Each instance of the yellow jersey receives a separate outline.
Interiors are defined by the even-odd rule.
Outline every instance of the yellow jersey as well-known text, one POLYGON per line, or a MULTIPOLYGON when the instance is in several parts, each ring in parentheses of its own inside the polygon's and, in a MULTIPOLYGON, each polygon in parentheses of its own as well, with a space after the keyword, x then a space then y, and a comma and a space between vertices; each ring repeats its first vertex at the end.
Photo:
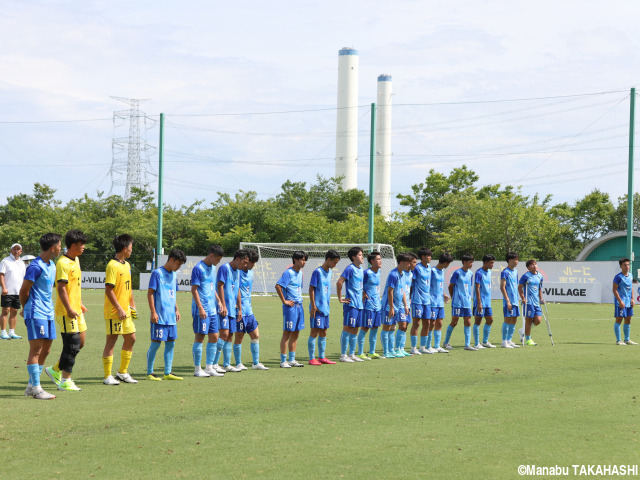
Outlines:
MULTIPOLYGON (((56 265, 56 289, 58 282, 62 281, 66 283, 66 288, 71 308, 76 311, 79 316, 82 312, 81 307, 81 272, 79 258, 72 259, 64 254, 58 261, 56 265)), ((56 316, 67 316, 67 311, 58 294, 56 302, 55 311, 56 316)))
MULTIPOLYGON (((112 285, 117 300, 122 309, 129 314, 129 310, 131 291, 131 269, 130 264, 125 260, 123 264, 118 260, 114 258, 109 261, 106 270, 105 285, 112 285)), ((105 292, 104 313, 104 319, 118 319, 117 309, 112 305, 105 292)))

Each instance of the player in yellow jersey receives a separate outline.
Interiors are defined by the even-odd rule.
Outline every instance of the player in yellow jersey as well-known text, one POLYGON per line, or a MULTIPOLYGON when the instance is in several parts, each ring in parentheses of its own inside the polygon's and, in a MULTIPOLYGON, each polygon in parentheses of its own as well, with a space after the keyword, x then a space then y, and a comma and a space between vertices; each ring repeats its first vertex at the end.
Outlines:
POLYGON ((131 360, 133 347, 136 340, 135 334, 136 330, 134 322, 137 318, 131 283, 131 268, 127 260, 132 255, 133 237, 127 234, 122 234, 114 237, 115 258, 111 259, 106 267, 104 314, 106 329, 106 342, 103 354, 104 377, 103 384, 108 385, 118 385, 121 381, 127 383, 138 383, 127 371, 131 360), (113 357, 115 345, 119 336, 123 336, 123 344, 120 355, 120 366, 115 379, 112 375, 113 357))
POLYGON ((78 257, 84 252, 87 237, 81 230, 69 230, 65 236, 66 253, 56 263, 56 283, 57 297, 55 309, 55 316, 62 336, 63 348, 59 361, 52 367, 47 367, 46 372, 57 386, 59 390, 74 391, 80 391, 71 378, 72 371, 76 357, 85 344, 86 328, 87 330, 84 314, 87 310, 81 302, 81 271, 78 257))

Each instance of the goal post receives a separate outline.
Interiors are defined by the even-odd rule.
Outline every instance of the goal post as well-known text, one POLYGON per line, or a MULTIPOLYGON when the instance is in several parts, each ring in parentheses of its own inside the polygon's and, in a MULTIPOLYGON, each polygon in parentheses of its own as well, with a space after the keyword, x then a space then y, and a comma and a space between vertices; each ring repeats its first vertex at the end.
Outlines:
POLYGON ((381 282, 383 286, 389 272, 396 267, 394 248, 390 245, 377 243, 355 244, 282 243, 265 243, 241 242, 240 248, 248 248, 256 250, 260 257, 254 268, 255 273, 252 293, 266 295, 276 293, 275 285, 284 271, 292 265, 292 252, 302 250, 308 254, 309 258, 303 271, 304 279, 303 293, 308 292, 308 283, 314 270, 323 263, 326 252, 331 249, 336 250, 341 256, 339 263, 333 270, 334 274, 332 282, 332 295, 336 295, 336 289, 335 285, 341 272, 350 264, 347 254, 348 250, 354 246, 363 248, 365 260, 363 268, 368 268, 367 256, 370 252, 379 251, 382 259, 381 276, 381 282))

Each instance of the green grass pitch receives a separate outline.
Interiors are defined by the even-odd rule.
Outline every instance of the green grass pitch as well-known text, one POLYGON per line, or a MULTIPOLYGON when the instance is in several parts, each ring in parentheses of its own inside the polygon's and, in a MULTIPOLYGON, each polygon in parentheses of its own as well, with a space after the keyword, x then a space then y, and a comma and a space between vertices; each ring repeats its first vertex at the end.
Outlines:
MULTIPOLYGON (((272 370, 229 373, 223 378, 193 378, 190 296, 186 291, 177 295, 182 316, 175 352, 174 371, 186 378, 181 382, 150 382, 144 380, 149 333, 145 292, 135 292, 140 318, 130 373, 141 382, 136 385, 103 386, 101 357, 104 344, 103 291, 83 291, 89 329, 85 349, 79 354, 73 376, 82 392, 58 392, 56 400, 45 402, 25 397, 27 341, 24 323, 19 318, 18 331, 25 339, 0 342, 2 416, 0 423, 3 455, 2 478, 282 478, 286 479, 345 478, 518 478, 518 465, 640 464, 638 437, 640 346, 615 346, 611 305, 548 305, 556 345, 552 348, 544 324, 532 332, 539 346, 514 350, 500 348, 470 352, 462 351, 462 325, 455 328, 452 353, 283 370, 279 368, 279 342, 282 326, 281 307, 277 297, 254 297, 254 309, 261 330, 261 359, 272 370)), ((327 347, 328 355, 337 360, 342 323, 340 306, 334 301, 327 347)), ((499 345, 502 304, 493 302, 496 319, 490 340, 499 345)), ((306 363, 308 328, 300 336, 297 358, 306 363)), ((54 341, 48 366, 60 355, 61 341, 54 341)), ((41 380, 45 389, 55 393, 55 388, 45 374, 41 380)), ((156 359, 156 372, 162 372, 162 347, 156 359)), ((243 360, 250 364, 250 349, 245 342, 243 360)), ((119 364, 119 341, 114 358, 114 372, 119 364)), ((638 339, 639 327, 632 324, 632 338, 638 339)))

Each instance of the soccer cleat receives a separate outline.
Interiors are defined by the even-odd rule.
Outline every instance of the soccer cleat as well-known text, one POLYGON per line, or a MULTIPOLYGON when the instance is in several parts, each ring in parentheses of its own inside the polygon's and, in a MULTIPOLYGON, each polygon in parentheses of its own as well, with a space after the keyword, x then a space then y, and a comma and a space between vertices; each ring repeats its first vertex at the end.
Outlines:
POLYGON ((397 349, 393 351, 393 355, 394 354, 396 358, 403 358, 407 355, 404 355, 404 352, 399 349, 397 349))
POLYGON ((317 359, 314 358, 309 360, 309 365, 311 365, 318 366, 323 364, 317 359))
POLYGON ((382 358, 380 354, 374 352, 374 353, 367 354, 370 359, 377 359, 382 358))
POLYGON ((441 347, 439 347, 436 349, 437 353, 449 353, 449 351, 441 347))
POLYGON ((510 344, 512 348, 520 348, 520 345, 514 343, 513 341, 509 340, 509 346, 510 344))
POLYGON ((626 340, 625 343, 628 345, 636 345, 639 344, 635 342, 630 340, 626 340))
POLYGON ((285 361, 280 364, 281 369, 282 368, 291 368, 291 365, 286 361, 285 361))
MULTIPOLYGON (((413 347, 412 346, 410 353, 413 355, 423 355, 421 354, 424 353, 417 349, 419 348, 413 347)), ((424 352, 425 354, 426 352, 426 351, 424 352)))
POLYGON ((7 340, 11 339, 11 338, 6 332, 2 332, 1 334, 0 332, 0 339, 7 340))
POLYGON ((367 356, 367 355, 363 353, 363 354, 356 356, 359 358, 366 361, 370 361, 372 359, 367 356))
MULTIPOLYGON (((418 350, 419 354, 427 354, 429 349, 427 347, 423 346, 418 350)), ((413 352, 413 349, 412 350, 413 352)))
POLYGON ((230 365, 223 367, 226 372, 240 372, 241 370, 234 367, 230 365))
POLYGON ((69 391, 81 391, 81 388, 77 387, 77 386, 71 378, 66 378, 68 379, 63 379, 59 385, 57 386, 58 390, 69 391))
POLYGON ((107 378, 103 379, 103 384, 108 385, 119 385, 120 383, 119 381, 115 379, 112 375, 109 375, 107 378))
POLYGON ((128 373, 123 373, 117 372, 115 378, 120 381, 125 383, 129 383, 133 384, 138 383, 138 381, 131 377, 132 376, 128 373))
POLYGON ((33 396, 33 387, 29 382, 26 388, 24 395, 27 396, 33 396))
POLYGON ((304 367, 304 364, 300 363, 295 360, 291 361, 289 361, 290 366, 293 367, 304 367))
POLYGON ((475 345, 476 350, 483 349, 485 349, 485 347, 481 344, 479 343, 475 345))
POLYGON ((429 354, 433 354, 438 353, 437 349, 436 349, 432 347, 431 347, 427 349, 427 351, 429 354))
POLYGON ((509 341, 503 341, 501 345, 502 348, 508 348, 512 349, 514 348, 510 343, 509 341))
POLYGON ((61 372, 59 371, 57 372, 53 370, 53 367, 48 367, 44 369, 46 373, 56 385, 57 386, 59 386, 61 379, 61 372))
POLYGON ((326 358, 320 358, 319 361, 320 363, 325 364, 336 364, 336 362, 332 361, 325 357, 326 358))
POLYGON ((384 355, 384 358, 396 358, 396 355, 391 351, 388 352, 388 353, 384 355))
POLYGON ((11 333, 9 336, 10 339, 21 339, 22 337, 14 333, 11 333))
POLYGON ((481 345, 485 348, 496 348, 496 346, 495 346, 489 342, 487 342, 489 341, 485 342, 481 345))
POLYGON ((253 364, 252 367, 253 370, 265 370, 263 371, 269 370, 269 368, 265 366, 261 363, 256 363, 258 364, 253 364))
POLYGON ((524 344, 527 346, 535 346, 538 344, 534 342, 533 339, 529 338, 531 339, 526 340, 524 344))
POLYGON ((345 355, 341 355, 340 360, 340 362, 349 363, 354 363, 354 359, 353 361, 349 356, 345 355))
POLYGON ((349 354, 349 358, 354 362, 363 362, 364 360, 358 357, 354 354, 350 355, 349 354))
POLYGON ((221 374, 223 374, 227 371, 225 369, 217 364, 214 364, 212 367, 212 369, 221 374))
POLYGON ((207 367, 206 369, 205 367, 205 372, 211 377, 223 377, 225 373, 221 373, 216 370, 213 368, 207 367))
POLYGON ((450 343, 446 343, 442 346, 447 350, 452 350, 453 348, 450 343))
POLYGON ((464 350, 473 351, 477 351, 478 349, 476 347, 469 345, 468 345, 464 347, 464 350))
POLYGON ((518 332, 520 336, 520 342, 522 343, 524 339, 525 334, 524 329, 525 328, 520 328, 518 331, 518 332))
POLYGON ((241 371, 248 370, 248 368, 241 363, 240 363, 236 365, 236 369, 240 370, 241 371))
POLYGON ((157 375, 154 373, 150 373, 152 374, 148 374, 146 378, 151 381, 162 381, 162 378, 161 378, 157 375))
POLYGON ((200 369, 194 371, 194 377, 210 377, 210 376, 207 372, 203 371, 200 367, 200 369))
POLYGON ((54 399, 57 397, 56 396, 45 391, 40 387, 42 386, 38 386, 33 388, 32 393, 33 398, 39 400, 47 400, 54 399))
POLYGON ((616 344, 618 345, 625 346, 627 345, 624 341, 620 340, 621 341, 617 341, 616 344))
POLYGON ((172 373, 166 374, 163 376, 164 380, 183 380, 183 377, 180 377, 172 373))

